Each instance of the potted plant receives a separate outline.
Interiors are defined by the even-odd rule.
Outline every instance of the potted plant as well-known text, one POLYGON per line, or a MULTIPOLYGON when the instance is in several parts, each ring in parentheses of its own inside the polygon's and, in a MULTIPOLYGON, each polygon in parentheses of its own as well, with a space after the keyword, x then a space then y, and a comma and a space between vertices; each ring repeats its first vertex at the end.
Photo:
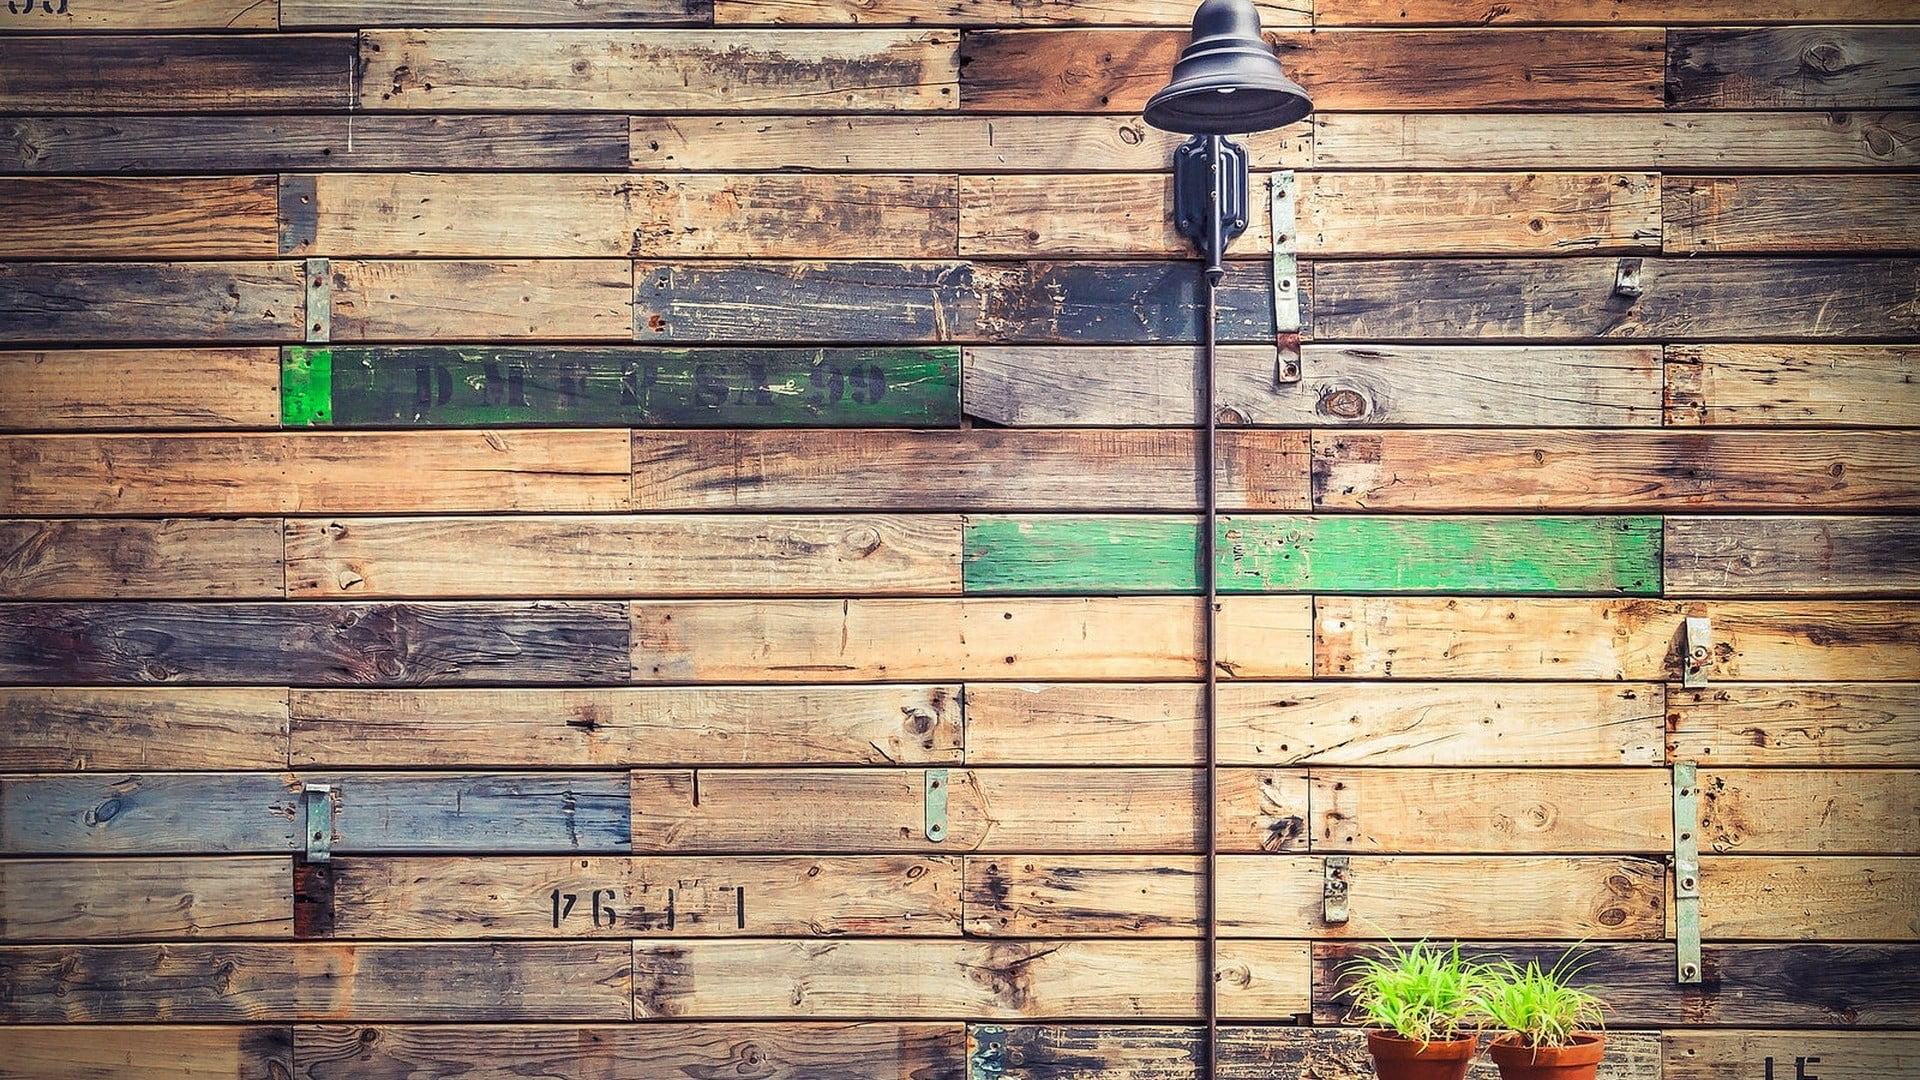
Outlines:
POLYGON ((1348 967, 1354 981, 1348 991, 1354 1002, 1353 1015, 1371 1025, 1367 1044, 1380 1080, 1462 1080, 1475 1053, 1478 979, 1474 968, 1462 961, 1458 944, 1447 951, 1422 942, 1406 947, 1393 947, 1376 957, 1361 958, 1348 967))
POLYGON ((1594 994, 1570 984, 1580 967, 1572 964, 1571 950, 1549 969, 1543 970, 1537 960, 1521 967, 1508 960, 1484 967, 1478 975, 1478 1008, 1490 1027, 1500 1032, 1489 1044, 1488 1052, 1505 1080, 1594 1080, 1605 1050, 1605 1036, 1597 1030, 1602 1025, 1605 1003, 1594 994))

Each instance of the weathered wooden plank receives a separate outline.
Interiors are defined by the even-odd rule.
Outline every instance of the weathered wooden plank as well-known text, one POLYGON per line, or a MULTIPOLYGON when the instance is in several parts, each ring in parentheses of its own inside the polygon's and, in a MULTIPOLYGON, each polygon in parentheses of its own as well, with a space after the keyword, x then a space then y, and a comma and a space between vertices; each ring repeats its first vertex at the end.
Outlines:
POLYGON ((626 508, 630 455, 624 430, 534 430, 279 434, 0 436, 0 512, 11 515, 86 514, 255 514, 336 512, 606 511, 626 508))
POLYGON ((1920 593, 1920 519, 1899 517, 1685 517, 1666 517, 1664 564, 1666 594, 1671 596, 1794 595, 1889 596, 1920 593))
MULTIPOLYGON (((1212 1072, 1205 1070, 1205 1029, 1196 1027, 1059 1025, 970 1025, 974 1046, 979 1049, 990 1041, 1006 1048, 998 1059, 1007 1063, 1002 1075, 1010 1080, 1208 1080, 1266 1080, 1278 1076, 1357 1078, 1374 1075, 1363 1029, 1352 1028, 1271 1026, 1220 1026, 1212 1072)), ((1660 1080, 1659 1034, 1609 1030, 1607 1053, 1598 1071, 1599 1080, 1660 1080)), ((1474 1080, 1496 1080, 1495 1065, 1483 1055, 1473 1062, 1468 1074, 1474 1080)))
POLYGON ((926 786, 939 780, 920 769, 638 770, 632 774, 633 844, 636 852, 918 852, 1122 850, 1164 852, 1190 851, 1199 844, 1201 777, 1193 769, 955 769, 947 778, 948 824, 940 840, 927 838, 926 786))
MULTIPOLYGON (((1388 935, 1397 938, 1473 935, 1488 938, 1658 939, 1664 931, 1664 868, 1647 859, 1573 856, 1508 858, 1359 856, 1348 862, 1352 923, 1330 926, 1323 920, 1324 857, 1300 855, 1226 855, 1218 863, 1220 930, 1235 937, 1317 938, 1388 935), (1489 895, 1502 898, 1497 906, 1483 902, 1489 895)), ((969 856, 966 860, 966 930, 972 936, 1049 936, 1194 937, 1200 935, 1204 881, 1202 859, 1187 856, 1069 855, 1065 856, 969 856)))
POLYGON ((291 776, 271 773, 189 774, 138 774, 13 776, 0 779, 0 851, 10 854, 238 854, 287 852, 299 845, 299 786, 291 776))
MULTIPOLYGON (((1148 256, 1180 257, 1190 253, 1193 245, 1174 227, 1171 172, 1154 175, 1084 176, 1073 180, 1072 213, 1061 213, 1059 177, 1051 175, 965 176, 960 181, 958 253, 975 257, 1148 256)), ((1272 247, 1267 176, 1252 179, 1245 236, 1228 254, 1243 258, 1269 257, 1272 247)))
POLYGON ((89 519, 0 521, 0 596, 8 599, 263 598, 283 596, 285 575, 279 521, 272 519, 179 519, 118 521, 89 519))
POLYGON ((1405 253, 1523 255, 1659 250, 1662 234, 1662 183, 1652 173, 1318 173, 1302 175, 1298 182, 1298 251, 1306 256, 1400 255, 1405 253))
MULTIPOLYGON (((1548 125, 1526 114, 1319 113, 1314 119, 1314 162, 1321 168, 1483 169, 1495 168, 1812 170, 1910 168, 1920 163, 1920 113, 1826 112, 1610 113, 1556 114, 1548 125)), ((1668 5, 1662 22, 1685 16, 1683 10, 1668 5)))
POLYGON ((1770 681, 1843 680, 1920 680, 1920 642, 1913 605, 1888 601, 1720 601, 1709 605, 1649 600, 1386 598, 1321 597, 1316 600, 1316 673, 1321 676, 1371 678, 1678 679, 1683 617, 1705 613, 1710 619, 1714 644, 1706 663, 1710 679, 1770 681))
POLYGON ((332 260, 331 332, 334 341, 525 339, 632 340, 633 299, 630 262, 610 259, 534 259, 481 261, 402 260, 332 260))
POLYGON ((1228 769, 1217 773, 1216 844, 1218 851, 1249 853, 1305 852, 1310 840, 1308 829, 1311 779, 1306 768, 1286 769, 1228 769))
POLYGON ((0 169, 10 173, 61 174, 449 168, 538 170, 623 168, 628 159, 628 125, 624 117, 605 115, 354 115, 318 116, 110 116, 12 117, 0 119, 0 169))
MULTIPOLYGON (((1214 549, 1220 591, 1228 593, 1395 591, 1654 594, 1660 591, 1660 519, 1648 517, 1398 517, 1234 515, 1218 521, 1214 549)), ((1199 588, 1198 522, 1187 517, 968 516, 964 551, 966 592, 993 594, 1080 594, 1196 592, 1199 588)))
MULTIPOLYGON (((1187 137, 1153 129, 1137 117, 917 115, 847 115, 829 116, 706 116, 634 115, 631 126, 631 165, 645 171, 758 171, 792 169, 831 171, 938 171, 943 173, 1097 171, 1150 171, 1164 168, 1172 152, 1187 137)), ((1305 167, 1312 163, 1311 128, 1290 125, 1287 129, 1234 137, 1246 147, 1254 169, 1305 167)), ((0 163, 6 162, 6 140, 0 137, 0 163)))
MULTIPOLYGON (((1216 371, 1219 421, 1230 424, 1313 426, 1392 424, 1503 426, 1658 426, 1661 412, 1662 372, 1660 349, 1646 346, 1346 346, 1309 344, 1302 349, 1299 379, 1283 382, 1276 378, 1277 359, 1271 345, 1227 346, 1219 351, 1216 371)), ((1182 346, 979 346, 967 348, 963 368, 967 414, 1004 426, 1195 425, 1202 421, 1196 350, 1182 346)))
POLYGON ((363 773, 332 775, 302 774, 305 782, 331 784, 335 800, 333 851, 346 853, 473 852, 618 852, 629 850, 629 791, 625 773, 499 773, 363 773))
MULTIPOLYGON (((958 594, 960 590, 961 521, 957 515, 722 515, 626 517, 544 515, 539 517, 298 519, 286 521, 286 591, 291 597, 482 597, 512 595, 551 597, 958 594)), ((0 521, 0 554, 8 549, 6 525, 0 521)), ((9 583, 0 567, 0 592, 9 583)))
POLYGON ((1917 244, 1910 208, 1920 199, 1920 177, 1902 176, 1775 175, 1667 178, 1662 185, 1663 246, 1668 253, 1860 252, 1912 250, 1917 244))
POLYGON ((414 1080, 422 1070, 454 1070, 470 1080, 512 1080, 531 1075, 627 1076, 690 1080, 754 1068, 780 1080, 846 1080, 851 1077, 954 1078, 966 1072, 965 1030, 962 1024, 847 1023, 675 1024, 477 1026, 458 1025, 355 1027, 300 1026, 294 1034, 303 1075, 314 1080, 414 1080))
POLYGON ((500 682, 557 683, 626 681, 630 635, 626 605, 607 602, 378 603, 246 603, 198 604, 129 602, 88 604, 10 604, 0 608, 0 683, 138 683, 167 682, 400 686, 500 682))
POLYGON ((489 855, 481 858, 341 858, 316 871, 329 875, 326 917, 307 923, 314 936, 368 939, 569 938, 959 935, 961 928, 961 860, 959 856, 816 856, 527 858, 489 855))
POLYGON ((418 691, 304 690, 291 693, 292 761, 301 766, 374 767, 398 761, 445 767, 507 766, 528 767, 619 766, 631 763, 714 765, 958 763, 964 738, 959 686, 642 688, 638 689, 503 689, 418 691))
POLYGON ((954 31, 784 30, 772 34, 748 31, 543 29, 531 32, 492 30, 371 30, 360 34, 359 107, 370 110, 530 110, 703 112, 775 110, 785 112, 931 110, 956 108, 958 94, 959 37, 954 31))
POLYGON ((1908 770, 1785 770, 1709 767, 1701 771, 1700 831, 1703 851, 1740 854, 1920 854, 1920 835, 1912 826, 1920 816, 1920 773, 1908 770))
MULTIPOLYGON (((1187 26, 1193 13, 1183 0, 1067 0, 1036 6, 1016 0, 715 0, 714 19, 722 25, 816 24, 982 26, 1081 24, 1187 26)), ((1266 26, 1311 26, 1310 0, 1256 0, 1255 6, 1266 26)))
POLYGON ((280 0, 279 23, 286 28, 308 27, 443 26, 690 25, 712 21, 714 0, 536 0, 532 2, 493 0, 417 0, 395 10, 371 10, 350 0, 280 0))
POLYGON ((107 263, 0 263, 0 342, 79 341, 262 343, 297 340, 302 334, 304 294, 298 262, 107 263))
POLYGON ((1480 339, 1564 340, 1589 338, 1683 341, 1806 340, 1855 339, 1897 341, 1920 335, 1920 314, 1910 302, 1920 283, 1920 261, 1908 259, 1645 259, 1639 265, 1640 296, 1630 299, 1615 292, 1622 264, 1616 259, 1571 257, 1561 259, 1324 261, 1313 264, 1310 325, 1319 340, 1480 339))
POLYGON ((101 1026, 63 1025, 8 1027, 8 1058, 0 1061, 0 1078, 7 1080, 108 1080, 133 1074, 153 1080, 259 1080, 277 1071, 292 1076, 292 1032, 289 1027, 239 1026, 101 1026))
POLYGON ((271 30, 277 27, 274 9, 255 0, 100 0, 75 7, 64 1, 56 4, 24 2, 8 10, 8 15, 19 16, 7 21, 5 28, 9 33, 62 32, 98 30, 271 30))
MULTIPOLYGON (((1743 1024, 1845 1027, 1912 1025, 1920 1012, 1920 985, 1912 978, 1913 964, 1920 961, 1920 946, 1900 945, 1769 944, 1763 945, 1708 945, 1704 951, 1703 982, 1685 985, 1675 982, 1673 944, 1609 943, 1572 946, 1575 958, 1585 963, 1583 983, 1601 989, 1612 1007, 1607 1026, 1723 1026, 1743 1024)), ((1340 1023, 1348 1008, 1342 972, 1352 957, 1368 953, 1370 946, 1331 942, 1314 945, 1314 1011, 1317 1022, 1340 1023)), ((1567 954, 1568 945, 1506 946, 1469 946, 1462 954, 1475 958, 1540 959, 1544 966, 1567 954)))
POLYGON ((1920 426, 1920 396, 1912 388, 1920 379, 1920 348, 1909 346, 1828 346, 1810 344, 1791 346, 1744 345, 1673 345, 1666 349, 1666 423, 1679 426, 1707 425, 1920 426))
POLYGON ((1314 851, 1509 853, 1644 853, 1671 849, 1672 788, 1665 769, 1511 769, 1387 770, 1315 766, 1311 771, 1311 846, 1314 851))
POLYGON ((957 348, 780 349, 662 349, 470 345, 442 347, 293 347, 285 350, 286 423, 337 426, 874 426, 951 427, 960 423, 960 360, 957 348))
POLYGON ((1667 688, 1669 759, 1710 762, 1722 765, 1889 765, 1920 764, 1920 686, 1905 684, 1746 684, 1717 682, 1705 689, 1690 690, 1674 685, 1667 688))
POLYGON ((351 34, 97 34, 58 36, 28 34, 0 37, 0 110, 24 113, 56 111, 74 113, 344 110, 352 104, 355 39, 351 34))
POLYGON ((10 223, 0 235, 0 257, 13 258, 249 258, 273 258, 278 252, 276 182, 272 176, 136 178, 0 178, 0 215, 10 223))
POLYGON ((80 430, 106 428, 181 429, 273 426, 280 422, 277 362, 275 350, 259 348, 213 348, 205 349, 77 349, 0 351, 0 430, 80 430))
POLYGON ((1737 1080, 1774 1070, 1777 1076, 1809 1074, 1824 1080, 1876 1080, 1910 1073, 1920 1067, 1920 1034, 1900 1032, 1768 1031, 1718 1031, 1696 1030, 1663 1032, 1664 1076, 1670 1080, 1737 1080))
POLYGON ((0 688, 0 769, 18 771, 244 770, 284 768, 288 762, 288 716, 286 691, 274 689, 76 688, 0 688))
POLYGON ((11 1022, 227 1022, 277 1020, 626 1020, 631 1018, 632 955, 625 942, 554 942, 390 944, 185 944, 0 947, 0 1016, 11 1022))
POLYGON ((0 859, 0 937, 9 942, 176 938, 291 939, 293 931, 293 869, 289 858, 284 856, 168 859, 0 859))
MULTIPOLYGON (((634 948, 635 1013, 638 1019, 749 1017, 851 1019, 880 1015, 897 1018, 1028 1018, 1071 1017, 1186 1018, 1198 1015, 1201 963, 1197 941, 999 941, 993 942, 850 940, 846 941, 701 941, 637 943, 634 948)), ((1222 941, 1217 969, 1221 1014, 1233 1017, 1288 1017, 1307 1008, 1307 946, 1301 942, 1222 941)))
MULTIPOLYGON (((780 508, 903 510, 1182 509, 1198 507, 1199 441, 1191 430, 1038 431, 974 428, 933 432, 778 430, 635 431, 633 438, 634 490, 638 509, 661 510, 780 508)), ((1305 509, 1306 432, 1283 430, 1238 432, 1222 450, 1223 503, 1284 509, 1305 509)))
POLYGON ((1678 7, 1662 0, 1527 0, 1521 3, 1488 4, 1481 0, 1317 0, 1314 8, 1318 26, 1362 25, 1484 25, 1529 24, 1570 25, 1601 23, 1630 25, 1801 22, 1874 23, 1920 19, 1920 6, 1909 0, 1764 0, 1700 0, 1678 7))
MULTIPOLYGON (((281 250, 304 255, 395 257, 562 257, 739 258, 808 257, 942 258, 956 255, 958 221, 953 177, 919 175, 810 176, 785 174, 699 175, 636 178, 630 174, 551 173, 535 176, 416 172, 329 174, 300 179, 313 184, 314 233, 281 250)), ((0 209, 8 193, 0 182, 0 209)))
POLYGON ((1701 860, 1701 933, 1710 940, 1907 941, 1920 939, 1920 860, 1908 858, 1709 856, 1701 860))
MULTIPOLYGON (((1484 29, 1437 31, 1284 31, 1265 35, 1278 51, 1288 73, 1311 93, 1318 110, 1552 110, 1657 108, 1662 103, 1665 32, 1655 29, 1555 29, 1549 30, 1484 29), (1516 55, 1528 56, 1529 65, 1512 64, 1516 55)), ((1189 37, 1183 30, 968 30, 961 40, 960 104, 969 111, 1022 113, 1081 112, 1137 113, 1164 79, 1189 37)))
MULTIPOLYGON (((973 341, 1121 343, 1200 340, 1203 299, 1201 277, 1187 262, 1077 262, 1035 261, 999 263, 760 262, 636 263, 635 336, 641 341, 735 343, 845 342, 870 343, 973 341)), ((1253 261, 1231 267, 1220 290, 1220 341, 1272 341, 1271 265, 1253 261)))
MULTIPOLYGON (((976 683, 966 686, 966 761, 975 764, 1129 765, 1197 765, 1205 762, 1200 686, 1189 683, 1098 684, 1094 683, 976 683)), ((1223 734, 1232 723, 1223 691, 1220 713, 1223 734)))
MULTIPOLYGON (((663 601, 633 605, 633 681, 677 683, 800 682, 805 683, 956 679, 1015 680, 1193 679, 1200 676, 1200 604, 1185 597, 887 600, 663 601)), ((1238 678, 1295 678, 1311 672, 1311 605, 1306 597, 1242 597, 1229 597, 1220 603, 1218 664, 1223 675, 1238 678)))
POLYGON ((1920 30, 1911 26, 1784 26, 1737 29, 1677 29, 1670 34, 1667 50, 1667 103, 1682 109, 1910 107, 1920 103, 1920 30))
POLYGON ((1646 430, 1572 432, 1541 429, 1509 432, 1420 430, 1313 433, 1314 507, 1348 510, 1643 510, 1664 507, 1725 510, 1846 509, 1877 511, 1920 508, 1920 443, 1909 434, 1889 431, 1815 433, 1646 430))

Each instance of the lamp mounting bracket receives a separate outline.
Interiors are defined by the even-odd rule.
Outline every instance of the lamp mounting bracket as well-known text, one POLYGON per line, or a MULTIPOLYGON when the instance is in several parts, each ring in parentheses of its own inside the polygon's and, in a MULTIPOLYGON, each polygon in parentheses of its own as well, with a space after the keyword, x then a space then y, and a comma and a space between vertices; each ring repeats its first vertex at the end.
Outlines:
POLYGON ((1249 157, 1244 147, 1220 136, 1196 135, 1174 152, 1174 219, 1177 232, 1193 241, 1201 256, 1207 260, 1209 274, 1218 276, 1227 245, 1246 230, 1250 216, 1249 157))

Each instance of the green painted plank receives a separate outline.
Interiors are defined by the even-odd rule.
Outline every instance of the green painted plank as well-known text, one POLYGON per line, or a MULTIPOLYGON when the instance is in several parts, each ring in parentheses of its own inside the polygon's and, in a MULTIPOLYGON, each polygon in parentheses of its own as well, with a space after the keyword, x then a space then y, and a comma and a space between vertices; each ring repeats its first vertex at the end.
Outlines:
POLYGON ((281 422, 284 427, 327 425, 332 422, 332 349, 295 346, 282 349, 281 399, 282 403, 281 422))
MULTIPOLYGON (((1660 587, 1661 525, 1660 517, 1375 516, 1246 515, 1220 519, 1217 543, 1219 590, 1224 593, 1524 593, 1658 595, 1660 587)), ((1041 594, 1197 593, 1197 521, 1187 516, 973 516, 967 520, 963 576, 966 593, 1041 594)))
POLYGON ((958 426, 960 419, 959 351, 956 347, 825 349, 673 349, 590 347, 415 346, 286 349, 282 355, 286 424, 330 424, 337 427, 570 426, 833 426, 926 427, 958 426), (321 354, 331 363, 324 387, 314 374, 321 354))

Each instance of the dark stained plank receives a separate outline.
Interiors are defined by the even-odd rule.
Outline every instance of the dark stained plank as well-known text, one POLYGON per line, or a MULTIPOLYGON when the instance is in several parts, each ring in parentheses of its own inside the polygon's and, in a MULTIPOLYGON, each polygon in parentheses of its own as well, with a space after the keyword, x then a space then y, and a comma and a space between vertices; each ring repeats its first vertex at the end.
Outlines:
POLYGON ((1313 433, 1314 507, 1347 510, 1631 510, 1695 508, 1719 510, 1920 509, 1920 441, 1903 432, 1750 432, 1715 430, 1634 430, 1578 432, 1539 429, 1504 432, 1419 430, 1313 433))
POLYGON ((1667 50, 1667 104, 1682 109, 1797 108, 1908 108, 1920 103, 1920 26, 1784 26, 1737 29, 1677 29, 1670 33, 1667 50))
POLYGON ((0 682, 152 683, 159 682, 407 686, 419 684, 621 682, 628 672, 628 618, 624 603, 501 602, 497 603, 197 604, 157 603, 73 604, 16 604, 0 607, 0 682))
POLYGON ((0 1062, 0 1078, 7 1080, 107 1080, 135 1074, 146 1080, 265 1080, 293 1076, 293 1038, 290 1026, 113 1026, 59 1024, 8 1027, 8 1057, 0 1062))
POLYGON ((0 938, 10 942, 212 938, 291 939, 293 932, 293 865, 289 857, 243 856, 216 858, 0 859, 0 938))
POLYGON ((388 944, 186 944, 0 947, 0 1018, 10 1022, 228 1022, 275 1020, 406 1020, 437 1021, 630 1020, 632 957, 626 942, 559 942, 388 944))
POLYGON ((280 597, 285 592, 285 570, 280 521, 278 519, 150 519, 115 521, 92 519, 0 520, 0 598, 54 600, 104 599, 248 599, 280 597))
POLYGON ((1667 516, 1663 555, 1666 596, 1819 595, 1872 597, 1920 594, 1920 517, 1713 517, 1667 516))
POLYGON ((10 224, 0 235, 0 258, 271 258, 278 254, 276 180, 270 176, 225 177, 99 178, 0 178, 0 217, 10 224))
POLYGON ((294 1034, 303 1077, 313 1080, 418 1080, 422 1073, 446 1070, 467 1077, 571 1076, 644 1077, 653 1080, 711 1080, 750 1069, 779 1080, 846 1080, 856 1077, 938 1080, 965 1074, 965 1025, 874 1021, 850 1023, 677 1024, 476 1026, 457 1025, 356 1027, 301 1025, 294 1034))
POLYGON ((1669 759, 1677 761, 1710 761, 1724 766, 1819 765, 1840 766, 1913 764, 1920 761, 1920 685, 1892 683, 1761 684, 1716 682, 1705 689, 1667 688, 1669 759))
POLYGON ((279 0, 279 25, 285 28, 352 28, 382 26, 535 26, 594 25, 697 25, 712 21, 714 0, 506 0, 411 0, 403 7, 383 10, 348 0, 279 0))
MULTIPOLYGON (((986 341, 995 342, 1198 342, 1203 286, 1192 264, 1171 262, 1039 262, 1012 263, 722 262, 635 265, 635 335, 640 341, 745 343, 986 341)), ((1232 267, 1220 292, 1220 336, 1222 341, 1271 341, 1273 334, 1270 264, 1259 262, 1232 267)))
POLYGON ((287 342, 302 338, 305 302, 300 263, 280 262, 103 263, 0 263, 0 341, 15 342, 287 342))
POLYGON ((1920 427, 1920 394, 1913 390, 1920 381, 1920 345, 1853 346, 1812 344, 1788 345, 1675 345, 1665 348, 1666 423, 1673 426, 1849 426, 1920 427))
MULTIPOLYGON (((1278 51, 1289 75, 1309 91, 1320 111, 1657 109, 1662 99, 1662 59, 1667 36, 1659 29, 1556 29, 1548 30, 1282 31, 1265 35, 1278 51), (1525 65, 1513 63, 1515 55, 1529 58, 1525 65)), ((960 106, 969 111, 1023 113, 1084 112, 1137 113, 1163 81, 1189 36, 1185 31, 1074 29, 965 31, 961 43, 960 106)))
POLYGON ((118 116, 0 117, 0 172, 33 174, 243 172, 289 170, 319 171, 387 168, 504 170, 621 169, 628 161, 628 125, 625 118, 611 115, 425 115, 176 116, 118 116))
POLYGON ((289 722, 286 691, 272 688, 75 688, 29 687, 0 689, 0 770, 27 771, 254 770, 283 768, 288 764, 289 722))
POLYGON ((67 36, 15 35, 0 37, 0 109, 9 112, 106 113, 124 111, 174 112, 345 110, 354 103, 355 36, 348 34, 249 34, 163 35, 108 34, 67 36))
POLYGON ((959 426, 961 361, 956 348, 781 349, 652 349, 470 345, 441 347, 295 347, 284 350, 285 423, 341 427, 544 426, 959 426))
POLYGON ((1920 19, 1920 7, 1911 0, 1695 0, 1680 6, 1665 0, 1524 0, 1489 4, 1488 0, 1317 0, 1314 6, 1317 26, 1365 25, 1574 25, 1591 23, 1641 25, 1700 23, 1841 22, 1872 23, 1920 19))
POLYGON ((276 426, 280 420, 277 351, 270 348, 208 348, 204 349, 64 349, 0 351, 0 429, 53 431, 125 428, 148 430, 276 426))
POLYGON ((357 342, 498 339, 633 340, 633 284, 631 263, 624 259, 432 260, 337 260, 331 261, 331 338, 337 342, 357 342))
POLYGON ((369 110, 493 110, 830 112, 953 109, 957 107, 959 36, 951 30, 785 30, 773 35, 750 31, 545 29, 532 33, 496 30, 370 30, 360 35, 359 107, 369 110))
POLYGON ((1773 175, 1743 176, 1666 177, 1662 184, 1663 246, 1668 253, 1783 253, 1909 251, 1920 245, 1911 210, 1920 200, 1920 175, 1773 175))
POLYGON ((1641 295, 1635 299, 1615 292, 1621 260, 1575 257, 1562 259, 1321 261, 1313 264, 1310 327, 1318 340, 1497 339, 1567 340, 1587 338, 1706 341, 1855 339, 1904 340, 1920 334, 1920 308, 1911 302, 1920 285, 1920 261, 1909 259, 1639 259, 1641 295))
POLYGON ((300 786, 290 775, 270 773, 145 774, 61 774, 0 777, 0 850, 10 855, 265 854, 291 851, 300 844, 300 786))

